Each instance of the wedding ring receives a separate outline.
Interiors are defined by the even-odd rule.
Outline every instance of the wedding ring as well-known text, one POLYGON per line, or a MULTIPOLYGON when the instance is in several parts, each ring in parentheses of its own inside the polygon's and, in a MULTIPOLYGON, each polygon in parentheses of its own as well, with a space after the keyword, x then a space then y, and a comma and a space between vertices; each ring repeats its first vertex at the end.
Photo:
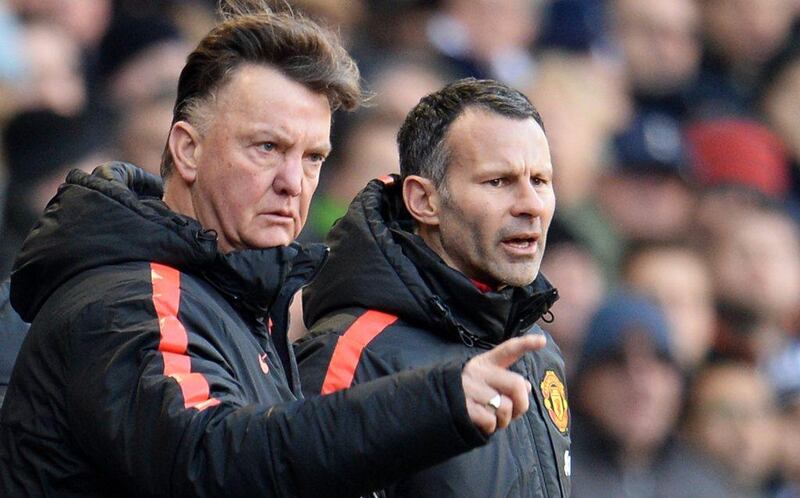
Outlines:
POLYGON ((487 402, 486 405, 496 410, 500 408, 502 398, 500 394, 498 393, 487 402))

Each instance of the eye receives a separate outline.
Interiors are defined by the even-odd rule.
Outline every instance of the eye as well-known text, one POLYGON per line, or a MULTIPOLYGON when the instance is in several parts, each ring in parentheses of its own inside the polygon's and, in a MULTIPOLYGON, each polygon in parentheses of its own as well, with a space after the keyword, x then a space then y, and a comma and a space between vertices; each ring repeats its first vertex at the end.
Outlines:
POLYGON ((496 178, 486 181, 485 183, 493 187, 499 187, 504 186, 507 182, 505 178, 496 178))
POLYGON ((313 153, 308 156, 308 158, 313 162, 322 164, 326 159, 326 155, 319 153, 313 153))
POLYGON ((271 151, 275 150, 276 146, 276 144, 272 142, 264 142, 260 144, 261 148, 265 151, 271 151))
POLYGON ((546 178, 540 177, 532 177, 531 179, 531 183, 535 186, 545 185, 548 184, 548 180, 546 178))

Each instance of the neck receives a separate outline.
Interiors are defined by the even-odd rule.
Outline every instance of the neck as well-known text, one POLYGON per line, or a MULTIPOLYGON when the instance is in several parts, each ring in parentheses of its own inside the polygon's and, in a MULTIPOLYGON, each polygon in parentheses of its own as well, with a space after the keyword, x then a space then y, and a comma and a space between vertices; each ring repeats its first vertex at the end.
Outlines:
POLYGON ((175 212, 196 219, 197 218, 189 189, 168 178, 164 180, 164 193, 163 200, 168 207, 175 212))
POLYGON ((469 274, 455 263, 444 248, 441 239, 441 232, 434 227, 419 224, 417 228, 416 232, 429 248, 435 252, 448 266, 460 272, 472 281, 481 283, 478 288, 485 292, 480 286, 484 286, 488 289, 497 291, 502 289, 507 286, 501 284, 499 285, 484 281, 481 277, 469 274))
POLYGON ((461 270, 454 265, 444 249, 441 240, 440 232, 433 227, 426 225, 418 224, 415 231, 428 247, 436 253, 449 267, 461 270))

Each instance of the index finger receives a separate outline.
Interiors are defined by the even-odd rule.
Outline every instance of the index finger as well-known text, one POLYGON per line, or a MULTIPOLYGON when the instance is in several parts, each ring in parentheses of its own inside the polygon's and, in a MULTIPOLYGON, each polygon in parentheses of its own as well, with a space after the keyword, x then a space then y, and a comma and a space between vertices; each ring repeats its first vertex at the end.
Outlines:
POLYGON ((546 343, 545 337, 541 335, 526 335, 526 336, 509 339, 493 348, 484 354, 485 359, 493 364, 503 368, 507 368, 517 361, 523 355, 527 352, 535 351, 544 347, 546 343))

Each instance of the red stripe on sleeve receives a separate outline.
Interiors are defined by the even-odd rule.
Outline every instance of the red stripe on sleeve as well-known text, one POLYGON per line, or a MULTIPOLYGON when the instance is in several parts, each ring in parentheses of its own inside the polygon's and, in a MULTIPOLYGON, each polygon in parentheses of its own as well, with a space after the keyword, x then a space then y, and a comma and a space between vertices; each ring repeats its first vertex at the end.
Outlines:
POLYGON ((219 404, 219 400, 210 398, 210 389, 207 379, 201 373, 191 373, 191 359, 187 353, 188 347, 188 335, 185 328, 178 318, 178 313, 180 301, 180 272, 167 266, 151 262, 151 279, 153 291, 153 301, 157 315, 161 336, 158 349, 162 354, 164 363, 164 375, 176 380, 182 392, 185 408, 194 408, 201 410, 219 404))
POLYGON ((188 355, 169 352, 162 352, 164 364, 164 374, 168 376, 173 376, 173 375, 185 372, 190 372, 191 364, 190 359, 188 355))
POLYGON ((320 394, 328 394, 351 386, 362 351, 371 341, 390 325, 397 320, 397 316, 392 315, 377 311, 371 310, 358 317, 339 339, 333 353, 320 394))

